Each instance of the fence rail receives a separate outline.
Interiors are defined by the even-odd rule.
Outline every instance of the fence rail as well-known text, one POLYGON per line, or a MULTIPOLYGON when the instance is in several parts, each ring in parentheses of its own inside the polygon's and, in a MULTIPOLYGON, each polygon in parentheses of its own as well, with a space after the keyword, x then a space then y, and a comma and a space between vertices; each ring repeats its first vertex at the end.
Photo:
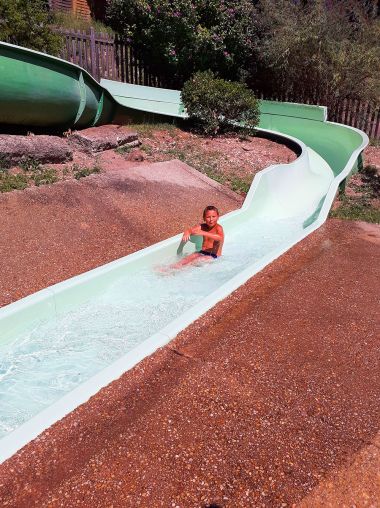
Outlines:
MULTIPOLYGON (((159 76, 153 73, 132 47, 124 43, 114 35, 102 33, 97 33, 92 29, 88 32, 76 30, 59 29, 59 33, 64 36, 65 42, 60 56, 64 59, 79 65, 87 70, 98 81, 103 78, 135 84, 156 87, 166 87, 170 82, 169 77, 159 76)), ((371 138, 380 139, 380 109, 371 107, 368 103, 349 99, 345 99, 339 103, 333 111, 329 111, 329 120, 359 128, 365 132, 371 138)), ((303 98, 300 102, 319 103, 315 99, 311 100, 303 98)), ((272 100, 291 100, 287 97, 271 97, 272 100)), ((269 98, 261 93, 261 97, 269 98)))

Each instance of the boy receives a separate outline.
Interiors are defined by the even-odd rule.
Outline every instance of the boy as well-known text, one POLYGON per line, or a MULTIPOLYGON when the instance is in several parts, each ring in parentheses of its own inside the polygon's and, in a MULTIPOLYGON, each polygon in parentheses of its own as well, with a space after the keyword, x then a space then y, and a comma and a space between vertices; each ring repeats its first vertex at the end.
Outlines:
POLYGON ((171 266, 173 268, 178 268, 192 263, 199 260, 209 260, 221 256, 224 240, 224 232, 222 226, 218 224, 219 212, 215 206, 207 206, 203 212, 203 217, 204 223, 189 228, 184 231, 181 244, 182 245, 188 241, 191 235, 198 235, 203 236, 203 241, 201 250, 187 256, 177 263, 171 266))

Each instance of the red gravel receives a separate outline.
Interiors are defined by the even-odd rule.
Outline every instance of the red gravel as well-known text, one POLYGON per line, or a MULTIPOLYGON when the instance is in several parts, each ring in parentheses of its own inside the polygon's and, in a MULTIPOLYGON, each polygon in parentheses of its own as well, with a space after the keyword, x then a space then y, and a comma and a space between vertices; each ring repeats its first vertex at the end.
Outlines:
MULTIPOLYGON (((286 507, 298 502, 326 478, 355 461, 360 451, 375 443, 380 421, 378 283, 380 272, 380 227, 332 220, 259 274, 183 332, 170 344, 142 362, 53 427, 0 467, 0 499, 4 506, 23 507, 212 507, 286 507)), ((331 506, 378 506, 380 493, 375 484, 368 488, 354 475, 345 492, 333 492, 331 506)), ((317 495, 303 506, 330 506, 319 503, 317 495)))

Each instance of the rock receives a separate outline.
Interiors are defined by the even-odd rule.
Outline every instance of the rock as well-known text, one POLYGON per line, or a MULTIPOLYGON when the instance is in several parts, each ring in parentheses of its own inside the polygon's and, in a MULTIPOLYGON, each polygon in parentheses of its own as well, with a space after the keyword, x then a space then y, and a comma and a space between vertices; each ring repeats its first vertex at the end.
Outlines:
POLYGON ((79 131, 74 131, 69 137, 69 142, 80 150, 89 153, 93 153, 115 148, 121 146, 138 146, 139 142, 137 133, 130 130, 127 127, 115 125, 104 125, 97 127, 93 127, 79 131))
POLYGON ((73 156, 73 152, 66 139, 57 136, 41 135, 22 136, 16 135, 10 135, 2 134, 0 137, 0 162, 6 163, 10 165, 14 165, 25 159, 32 159, 40 163, 63 163, 72 160, 73 156))
POLYGON ((144 154, 141 150, 137 149, 135 149, 128 153, 125 159, 129 161, 142 162, 145 158, 144 154))

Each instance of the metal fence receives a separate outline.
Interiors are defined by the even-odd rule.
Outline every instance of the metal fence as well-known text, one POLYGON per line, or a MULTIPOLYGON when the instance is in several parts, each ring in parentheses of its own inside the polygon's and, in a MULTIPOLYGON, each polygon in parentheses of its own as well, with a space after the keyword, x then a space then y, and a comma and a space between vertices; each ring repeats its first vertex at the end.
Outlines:
MULTIPOLYGON (((153 73, 138 55, 134 49, 113 35, 102 33, 97 33, 92 29, 88 32, 76 30, 59 29, 60 33, 64 36, 65 42, 60 56, 64 59, 79 65, 87 70, 96 79, 104 78, 124 82, 155 87, 167 87, 170 82, 170 77, 159 76, 153 73)), ((371 107, 368 103, 348 99, 340 102, 334 110, 329 110, 329 120, 356 127, 364 131, 371 138, 380 139, 380 109, 371 107)), ((314 99, 309 101, 303 97, 302 102, 319 103, 314 99)), ((287 100, 283 97, 269 97, 273 100, 287 100)), ((270 98, 260 94, 262 98, 270 98)))

